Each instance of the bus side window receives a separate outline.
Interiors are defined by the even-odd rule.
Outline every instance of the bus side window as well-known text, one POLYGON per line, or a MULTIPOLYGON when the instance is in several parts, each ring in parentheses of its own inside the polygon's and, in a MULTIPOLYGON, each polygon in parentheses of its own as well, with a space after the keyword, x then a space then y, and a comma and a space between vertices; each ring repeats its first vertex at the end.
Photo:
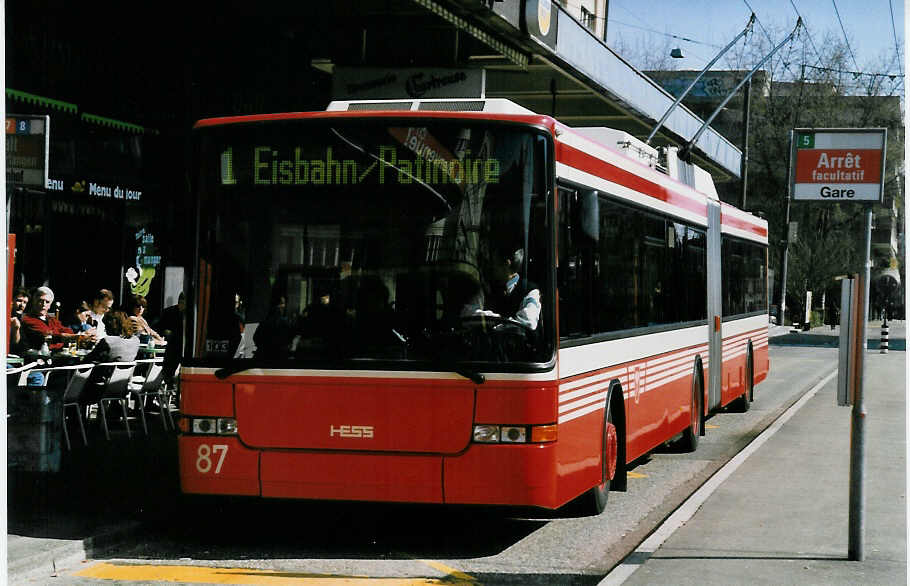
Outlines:
POLYGON ((583 226, 579 223, 579 214, 582 208, 578 191, 559 188, 559 231, 558 235, 559 267, 558 273, 559 309, 559 330, 561 338, 577 338, 590 333, 591 296, 590 263, 589 244, 590 238, 585 235, 583 226))

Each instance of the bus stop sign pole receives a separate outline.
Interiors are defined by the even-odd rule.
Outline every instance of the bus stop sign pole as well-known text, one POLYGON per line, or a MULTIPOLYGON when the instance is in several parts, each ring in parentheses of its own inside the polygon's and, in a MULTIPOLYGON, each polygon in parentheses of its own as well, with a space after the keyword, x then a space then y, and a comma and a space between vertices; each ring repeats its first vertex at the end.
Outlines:
POLYGON ((860 337, 855 341, 857 354, 851 424, 849 511, 848 559, 852 561, 864 561, 865 509, 865 434, 866 412, 864 400, 864 370, 871 267, 871 250, 872 208, 870 204, 865 211, 865 264, 859 289, 860 299, 857 304, 857 309, 861 311, 855 332, 860 337))

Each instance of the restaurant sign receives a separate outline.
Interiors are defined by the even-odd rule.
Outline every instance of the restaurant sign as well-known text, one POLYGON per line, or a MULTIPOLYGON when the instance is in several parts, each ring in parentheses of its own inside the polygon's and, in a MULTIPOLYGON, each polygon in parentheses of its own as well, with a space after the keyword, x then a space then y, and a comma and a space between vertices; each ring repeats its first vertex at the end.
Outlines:
POLYGON ((126 187, 122 185, 99 181, 87 180, 86 179, 75 181, 67 179, 49 178, 46 183, 46 190, 56 192, 64 192, 68 191, 72 194, 81 195, 87 195, 92 198, 131 201, 141 201, 143 193, 141 188, 126 187))
POLYGON ((28 115, 8 114, 6 118, 6 179, 8 184, 26 187, 45 188, 48 178, 49 134, 50 117, 46 115, 28 115))
POLYGON ((791 143, 791 164, 790 191, 793 201, 844 201, 881 202, 883 198, 883 190, 887 133, 886 128, 866 128, 862 129, 793 129, 791 143))
POLYGON ((478 69, 404 68, 383 69, 379 68, 345 67, 336 67, 333 79, 333 98, 340 100, 383 99, 480 98, 484 96, 486 79, 484 70, 478 69))

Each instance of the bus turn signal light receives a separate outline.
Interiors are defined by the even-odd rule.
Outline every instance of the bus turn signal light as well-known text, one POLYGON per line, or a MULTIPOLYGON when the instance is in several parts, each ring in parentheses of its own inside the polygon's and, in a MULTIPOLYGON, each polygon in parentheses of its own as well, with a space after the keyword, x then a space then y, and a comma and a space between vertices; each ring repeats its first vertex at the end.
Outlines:
POLYGON ((531 442, 536 443, 555 442, 557 439, 557 424, 548 425, 531 426, 531 442))

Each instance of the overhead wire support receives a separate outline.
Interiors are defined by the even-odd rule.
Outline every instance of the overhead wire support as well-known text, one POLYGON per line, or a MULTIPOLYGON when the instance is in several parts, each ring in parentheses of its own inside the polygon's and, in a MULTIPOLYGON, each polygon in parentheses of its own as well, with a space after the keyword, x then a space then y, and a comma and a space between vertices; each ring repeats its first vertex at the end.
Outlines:
POLYGON ((680 157, 684 160, 688 160, 691 149, 697 142, 701 135, 719 113, 739 90, 751 79, 755 72, 775 54, 782 46, 795 37, 802 25, 802 19, 800 16, 793 31, 759 62, 725 98, 717 107, 708 119, 704 121, 702 125, 696 133, 679 152, 680 157))
MULTIPOLYGON (((767 30, 765 28, 760 19, 756 15, 756 20, 765 36, 773 46, 774 42, 767 30)), ((790 74, 796 76, 790 68, 789 63, 784 62, 784 67, 790 74)), ((743 0, 746 5, 754 15, 755 12, 747 0, 743 0)), ((801 19, 801 16, 797 10, 798 17, 801 19)), ((811 41, 811 35, 810 37, 810 43, 811 41)), ((794 7, 795 10, 795 4, 794 7)), ((814 49, 814 43, 813 46, 814 49)))
POLYGON ((666 111, 647 137, 645 143, 649 144, 659 129, 664 123, 673 111, 704 75, 738 40, 747 34, 752 30, 756 17, 754 11, 750 17, 747 26, 710 61, 693 80, 685 90, 679 95, 671 106, 666 111))

